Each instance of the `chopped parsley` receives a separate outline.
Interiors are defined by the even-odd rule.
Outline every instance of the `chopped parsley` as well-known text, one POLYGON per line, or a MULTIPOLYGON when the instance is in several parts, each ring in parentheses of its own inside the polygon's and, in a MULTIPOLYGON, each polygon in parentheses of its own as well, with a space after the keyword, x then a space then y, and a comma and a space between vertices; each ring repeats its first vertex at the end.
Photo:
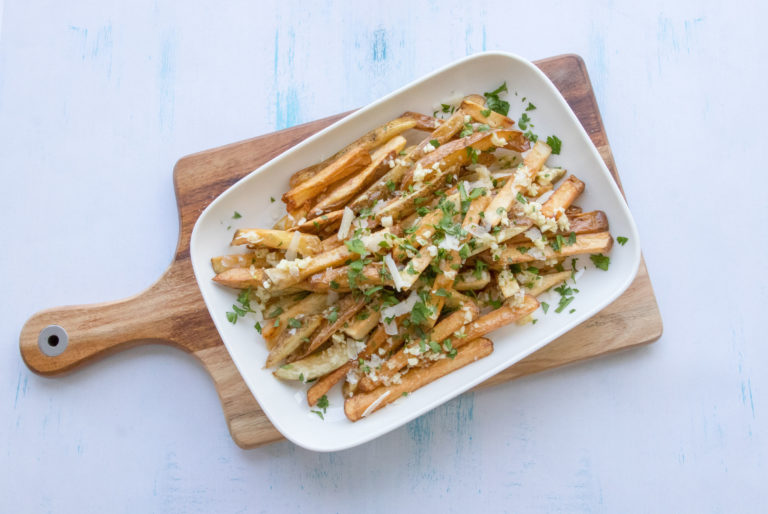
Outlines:
POLYGON ((547 137, 546 143, 550 146, 552 150, 552 154, 559 156, 561 149, 562 142, 557 136, 554 135, 547 137))
POLYGON ((390 192, 394 192, 396 185, 392 180, 388 180, 386 183, 386 187, 388 188, 390 192))
POLYGON ((562 236, 558 233, 555 238, 550 243, 550 245, 554 251, 559 252, 564 244, 564 240, 562 236))
POLYGON ((488 117, 491 113, 492 112, 491 109, 485 109, 481 111, 481 115, 485 117, 488 117))
POLYGON ((438 148, 440 146, 440 142, 436 139, 433 139, 429 142, 434 148, 438 148))
POLYGON ((337 321, 338 317, 338 306, 333 306, 331 310, 325 317, 329 322, 333 323, 337 321))
POLYGON ((278 306, 271 312, 268 315, 269 318, 273 318, 278 316, 284 312, 282 307, 278 306))
POLYGON ((233 324, 235 324, 237 322, 238 316, 235 312, 227 312, 226 314, 227 320, 233 324))
POLYGON ((329 401, 327 397, 327 395, 323 395, 318 401, 317 403, 317 407, 323 410, 324 414, 329 406, 329 401))
POLYGON ((270 197, 270 202, 273 203, 275 202, 275 198, 274 197, 270 197))
POLYGON ((239 212, 235 211, 232 217, 234 219, 238 219, 242 217, 242 216, 239 212))
POLYGON ((441 108, 443 113, 452 113, 455 111, 455 107, 449 104, 441 104, 441 108))
POLYGON ((518 125, 521 130, 526 130, 531 120, 530 119, 528 115, 524 112, 518 121, 518 125))
POLYGON ((262 327, 260 323, 261 322, 256 322, 254 326, 254 327, 260 335, 262 332, 262 327))
POLYGON ((288 326, 292 328, 300 328, 302 325, 301 321, 298 320, 294 318, 289 318, 288 321, 288 326))
POLYGON ((484 95, 487 107, 491 110, 499 113, 505 116, 508 114, 510 105, 509 102, 500 99, 499 95, 508 91, 506 82, 505 82, 492 92, 485 92, 484 95))
POLYGON ((536 142, 538 141, 538 135, 529 130, 524 133, 524 137, 525 137, 529 140, 535 143, 536 142))
POLYGON ((360 255, 361 257, 365 257, 368 253, 368 251, 363 243, 359 238, 355 238, 344 242, 345 245, 350 252, 356 253, 360 255))
POLYGON ((596 267, 605 271, 609 269, 610 262, 610 258, 601 254, 596 254, 594 255, 590 255, 590 258, 596 267))
POLYGON ((331 280, 329 285, 331 289, 338 289, 340 286, 338 282, 334 280, 331 280))
POLYGON ((527 204, 528 202, 528 201, 521 192, 518 192, 516 196, 517 201, 522 204, 527 204))
POLYGON ((617 242, 622 246, 623 246, 628 242, 628 238, 623 236, 618 236, 617 238, 617 242))
POLYGON ((528 106, 526 107, 525 111, 531 111, 536 109, 536 106, 530 102, 528 102, 528 106))
POLYGON ((545 314, 547 314, 548 311, 550 306, 549 305, 547 302, 543 302, 542 300, 541 305, 542 309, 545 314))

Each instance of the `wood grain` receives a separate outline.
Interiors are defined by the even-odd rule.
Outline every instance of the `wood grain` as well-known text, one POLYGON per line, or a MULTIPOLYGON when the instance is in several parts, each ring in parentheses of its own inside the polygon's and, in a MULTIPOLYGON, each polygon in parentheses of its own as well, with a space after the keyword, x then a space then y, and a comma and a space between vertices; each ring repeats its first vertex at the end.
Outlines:
MULTIPOLYGON (((224 190, 249 172, 349 113, 345 113, 274 133, 195 154, 182 158, 174 167, 174 182, 180 218, 180 236, 175 257, 166 273, 146 291, 128 299, 96 305, 55 308, 39 312, 27 321, 20 334, 20 352, 31 371, 48 376, 61 374, 122 349, 149 343, 169 344, 189 352, 198 358, 214 381, 232 437, 240 447, 249 448, 281 439, 279 432, 271 425, 244 383, 221 341, 206 309, 194 278, 189 257, 189 240, 194 223, 205 207, 224 190), (42 353, 37 344, 39 331, 52 323, 68 331, 69 344, 61 355, 52 358, 42 353)), ((478 387, 486 387, 529 374, 657 340, 662 331, 661 318, 645 264, 641 263, 637 277, 626 293, 604 310, 547 346, 478 387)), ((535 63, 556 85, 575 112, 621 187, 613 158, 584 63, 577 55, 563 55, 535 63)))

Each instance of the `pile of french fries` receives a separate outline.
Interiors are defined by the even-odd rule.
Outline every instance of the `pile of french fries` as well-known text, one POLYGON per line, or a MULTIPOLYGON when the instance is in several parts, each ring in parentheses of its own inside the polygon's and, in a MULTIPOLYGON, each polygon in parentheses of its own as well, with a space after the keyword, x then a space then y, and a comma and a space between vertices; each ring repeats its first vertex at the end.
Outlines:
POLYGON ((358 420, 445 375, 493 353, 493 343, 484 336, 507 324, 532 322, 531 314, 541 305, 536 297, 574 276, 573 256, 607 253, 613 243, 603 211, 583 212, 572 204, 584 190, 584 183, 561 168, 546 166, 552 150, 545 142, 528 140, 509 117, 488 108, 482 95, 470 95, 443 118, 409 112, 366 134, 322 162, 296 172, 290 179, 290 189, 282 197, 287 213, 272 229, 239 229, 231 244, 247 247, 247 253, 212 258, 216 283, 240 290, 238 315, 254 311, 269 353, 266 364, 278 379, 309 382, 307 404, 314 407, 340 381, 348 420, 358 420))

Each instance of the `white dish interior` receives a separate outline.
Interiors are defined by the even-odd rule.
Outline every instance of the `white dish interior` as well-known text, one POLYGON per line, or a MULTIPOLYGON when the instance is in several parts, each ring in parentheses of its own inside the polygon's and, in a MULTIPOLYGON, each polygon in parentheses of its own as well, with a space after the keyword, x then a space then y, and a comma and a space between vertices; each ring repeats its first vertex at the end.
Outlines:
POLYGON ((402 425, 503 370, 597 313, 624 292, 635 277, 640 260, 640 244, 635 224, 620 192, 596 149, 568 105, 548 78, 530 62, 514 55, 502 53, 485 53, 463 59, 410 84, 328 127, 243 178, 214 200, 199 217, 191 236, 191 261, 202 295, 225 345, 244 380, 269 419, 286 438, 305 448, 318 451, 342 450, 368 441, 402 425), (529 113, 539 137, 556 134, 563 142, 561 155, 553 155, 547 164, 563 166, 586 183, 586 190, 576 203, 586 211, 596 209, 606 211, 612 235, 628 237, 625 246, 614 244, 609 271, 594 269, 588 256, 579 257, 579 267, 588 267, 578 280, 579 294, 563 313, 556 314, 557 296, 548 302, 553 306, 546 315, 540 309, 533 315, 539 322, 522 326, 508 326, 489 335, 495 344, 494 352, 489 356, 444 377, 353 424, 346 419, 338 386, 329 395, 330 405, 324 420, 312 413, 306 403, 306 385, 278 380, 263 366, 268 353, 261 337, 253 328, 254 322, 243 318, 233 325, 225 316, 236 300, 237 292, 214 284, 210 257, 239 251, 229 246, 234 228, 272 227, 274 216, 283 212, 280 197, 288 188, 289 177, 297 170, 322 160, 367 131, 396 117, 406 110, 430 113, 442 102, 455 100, 466 94, 493 90, 505 80, 508 85, 509 116, 517 120, 530 100, 537 108, 529 113), (236 210, 243 218, 231 219, 236 210))

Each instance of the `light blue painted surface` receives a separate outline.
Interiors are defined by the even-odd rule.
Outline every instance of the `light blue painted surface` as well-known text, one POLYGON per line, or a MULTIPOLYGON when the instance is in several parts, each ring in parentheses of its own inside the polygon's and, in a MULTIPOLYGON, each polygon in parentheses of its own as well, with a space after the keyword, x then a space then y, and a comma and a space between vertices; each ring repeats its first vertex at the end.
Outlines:
POLYGON ((0 512, 178 512, 392 511, 396 502, 412 501, 426 511, 705 512, 761 512, 767 502, 768 354, 762 320, 768 303, 765 174, 760 163, 766 134, 765 60, 768 43, 762 24, 768 9, 757 1, 725 6, 712 2, 596 2, 588 9, 571 2, 478 5, 467 2, 307 3, 284 1, 258 7, 249 2, 167 4, 147 1, 118 4, 8 1, 0 10, 0 218, 2 286, 0 377, 0 512), (665 335, 657 345, 538 375, 457 399, 401 429, 363 447, 335 454, 314 454, 283 443, 244 453, 231 442, 210 379, 191 357, 167 348, 141 347, 55 381, 32 376, 19 359, 16 340, 23 321, 39 308, 122 298, 145 288, 166 268, 176 244, 177 226, 170 168, 181 155, 358 107, 454 59, 486 49, 511 51, 532 59, 574 51, 586 59, 631 207, 643 235, 645 255, 665 320, 665 335))

